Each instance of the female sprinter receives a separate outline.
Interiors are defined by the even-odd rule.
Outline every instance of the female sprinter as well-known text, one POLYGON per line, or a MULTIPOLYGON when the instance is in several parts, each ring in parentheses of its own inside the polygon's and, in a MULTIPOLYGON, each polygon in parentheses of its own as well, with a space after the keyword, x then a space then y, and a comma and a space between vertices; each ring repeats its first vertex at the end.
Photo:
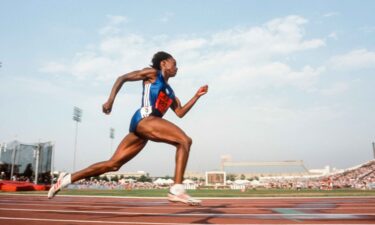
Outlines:
POLYGON ((116 95, 125 82, 134 81, 143 81, 143 91, 142 104, 141 108, 137 110, 132 118, 128 135, 122 141, 114 154, 109 160, 97 163, 92 165, 87 168, 72 174, 64 173, 60 174, 59 178, 49 191, 48 198, 52 198, 60 190, 70 184, 84 178, 95 176, 111 171, 117 171, 123 165, 137 155, 144 147, 149 140, 157 142, 162 142, 170 144, 176 147, 175 170, 175 183, 170 189, 168 196, 168 200, 175 202, 182 202, 187 204, 196 205, 202 201, 193 198, 186 194, 182 182, 189 155, 192 139, 182 130, 174 124, 162 118, 170 106, 177 116, 181 118, 188 112, 201 96, 207 93, 208 89, 207 85, 200 87, 194 96, 183 106, 175 95, 172 89, 168 83, 169 78, 176 76, 177 71, 176 60, 169 54, 165 52, 158 52, 153 56, 151 68, 147 68, 128 73, 119 77, 116 81, 113 87, 108 100, 103 105, 103 113, 110 114, 116 95))

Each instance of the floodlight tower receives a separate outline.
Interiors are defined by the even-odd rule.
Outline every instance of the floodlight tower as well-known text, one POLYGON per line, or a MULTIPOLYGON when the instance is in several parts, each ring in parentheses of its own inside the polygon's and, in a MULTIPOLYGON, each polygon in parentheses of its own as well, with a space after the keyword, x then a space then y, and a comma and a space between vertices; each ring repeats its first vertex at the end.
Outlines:
POLYGON ((114 128, 110 128, 110 135, 109 136, 111 140, 110 143, 110 157, 112 154, 112 149, 113 145, 114 133, 115 132, 114 128))
POLYGON ((75 136, 74 153, 73 168, 73 172, 75 171, 76 163, 76 159, 77 145, 78 129, 78 123, 81 122, 82 114, 82 109, 78 108, 79 107, 74 107, 73 116, 73 120, 76 121, 76 129, 75 136))

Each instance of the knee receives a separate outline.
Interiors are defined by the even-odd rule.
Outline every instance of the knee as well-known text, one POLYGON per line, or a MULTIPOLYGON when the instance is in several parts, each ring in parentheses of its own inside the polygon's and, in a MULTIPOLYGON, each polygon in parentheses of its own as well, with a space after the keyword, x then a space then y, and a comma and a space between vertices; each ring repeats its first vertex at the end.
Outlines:
POLYGON ((188 136, 187 135, 185 136, 181 139, 180 144, 183 145, 185 150, 189 151, 192 144, 192 139, 188 136))
POLYGON ((187 141, 186 139, 186 141, 189 147, 190 148, 193 142, 192 138, 191 138, 188 136, 186 136, 187 141))

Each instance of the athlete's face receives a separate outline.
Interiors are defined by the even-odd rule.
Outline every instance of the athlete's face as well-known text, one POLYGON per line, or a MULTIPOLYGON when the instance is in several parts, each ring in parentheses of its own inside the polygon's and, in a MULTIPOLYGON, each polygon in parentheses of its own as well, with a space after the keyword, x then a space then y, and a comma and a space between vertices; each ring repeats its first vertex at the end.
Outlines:
POLYGON ((161 62, 161 66, 164 73, 170 77, 174 77, 176 74, 178 70, 178 68, 176 66, 176 60, 174 58, 170 58, 166 60, 164 60, 161 62))

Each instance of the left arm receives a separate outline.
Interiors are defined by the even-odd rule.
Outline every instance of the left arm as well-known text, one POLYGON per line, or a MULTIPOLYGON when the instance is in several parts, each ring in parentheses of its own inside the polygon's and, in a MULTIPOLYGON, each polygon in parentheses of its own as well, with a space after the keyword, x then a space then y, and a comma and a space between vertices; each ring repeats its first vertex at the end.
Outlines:
POLYGON ((181 102, 180 101, 176 96, 175 100, 171 106, 171 107, 177 116, 181 118, 185 116, 186 113, 190 110, 200 97, 207 93, 208 91, 208 85, 206 85, 199 88, 199 89, 193 97, 183 106, 181 106, 181 102))

